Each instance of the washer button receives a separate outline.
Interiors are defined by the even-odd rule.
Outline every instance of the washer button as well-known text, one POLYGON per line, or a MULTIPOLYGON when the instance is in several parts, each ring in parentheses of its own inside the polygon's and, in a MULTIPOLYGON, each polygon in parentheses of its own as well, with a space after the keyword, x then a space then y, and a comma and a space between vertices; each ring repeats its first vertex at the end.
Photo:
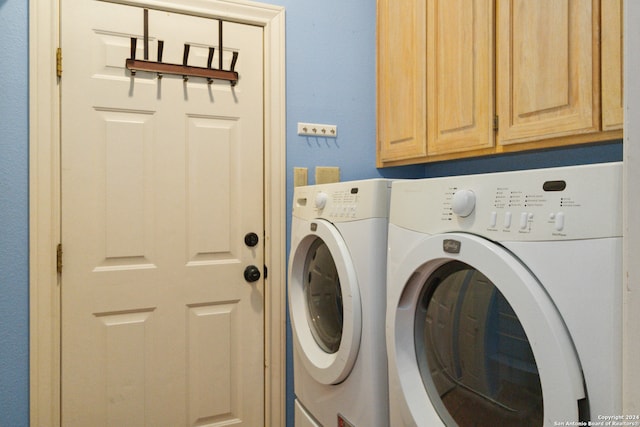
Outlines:
POLYGON ((555 228, 558 232, 559 231, 563 230, 565 223, 565 217, 563 212, 560 212, 555 215, 555 228))
POLYGON ((520 229, 526 229, 528 221, 528 215, 526 212, 522 212, 520 215, 520 219, 519 223, 520 229))
POLYGON ((489 226, 491 228, 492 228, 496 227, 497 223, 497 212, 493 211, 492 211, 490 215, 489 226))
POLYGON ((505 213, 504 222, 504 228, 510 228, 511 224, 512 215, 511 212, 507 212, 505 213))

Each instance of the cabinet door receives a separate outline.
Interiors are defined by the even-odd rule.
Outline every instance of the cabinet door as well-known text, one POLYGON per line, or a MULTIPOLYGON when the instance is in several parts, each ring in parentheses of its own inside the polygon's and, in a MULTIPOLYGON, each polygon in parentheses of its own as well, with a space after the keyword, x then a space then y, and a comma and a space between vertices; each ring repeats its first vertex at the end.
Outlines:
POLYGON ((498 0, 497 34, 498 56, 497 80, 499 125, 498 138, 500 144, 510 144, 598 131, 600 119, 599 103, 598 70, 593 64, 598 64, 597 1, 591 0, 498 0))
POLYGON ((378 39, 377 72, 377 117, 378 161, 379 165, 386 161, 417 158, 426 156, 426 27, 426 0, 397 1, 391 0, 378 0, 378 39))
POLYGON ((494 52, 493 42, 494 14, 492 0, 429 0, 427 8, 427 115, 428 155, 436 155, 492 147, 494 143, 493 119, 494 113, 494 88, 493 84, 494 52))
POLYGON ((602 103, 602 114, 603 130, 623 129, 623 97, 622 93, 623 69, 623 25, 622 0, 602 0, 601 16, 602 20, 601 34, 602 38, 601 53, 602 68, 601 75, 602 103))

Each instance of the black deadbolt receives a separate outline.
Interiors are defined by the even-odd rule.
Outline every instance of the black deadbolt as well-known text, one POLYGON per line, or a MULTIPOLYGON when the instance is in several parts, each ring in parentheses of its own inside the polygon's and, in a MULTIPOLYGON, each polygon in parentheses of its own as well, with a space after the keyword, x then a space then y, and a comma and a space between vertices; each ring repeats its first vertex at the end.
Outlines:
POLYGON ((244 240, 245 244, 250 247, 253 247, 257 245, 259 241, 259 238, 257 234, 253 232, 252 232, 245 234, 244 240))
POLYGON ((244 277, 246 281, 251 283, 259 280, 261 276, 260 270, 256 266, 252 265, 249 266, 244 269, 244 277))

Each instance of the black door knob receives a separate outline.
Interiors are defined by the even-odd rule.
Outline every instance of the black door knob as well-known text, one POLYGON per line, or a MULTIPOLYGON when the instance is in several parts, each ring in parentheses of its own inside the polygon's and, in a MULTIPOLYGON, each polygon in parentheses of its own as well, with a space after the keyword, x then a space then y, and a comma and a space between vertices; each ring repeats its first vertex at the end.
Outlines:
POLYGON ((250 247, 253 247, 257 245, 259 241, 259 238, 257 234, 253 232, 252 232, 245 234, 244 240, 245 244, 250 247))
POLYGON ((247 267, 246 267, 244 271, 244 277, 247 282, 254 282, 259 280, 261 276, 261 273, 257 266, 251 265, 247 267))

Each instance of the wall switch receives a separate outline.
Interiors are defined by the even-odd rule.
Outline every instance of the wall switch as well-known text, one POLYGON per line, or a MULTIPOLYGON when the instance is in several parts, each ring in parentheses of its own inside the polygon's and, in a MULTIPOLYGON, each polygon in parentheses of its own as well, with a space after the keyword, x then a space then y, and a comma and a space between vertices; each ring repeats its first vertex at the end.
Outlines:
POLYGON ((308 185, 308 172, 307 168, 298 167, 294 167, 294 187, 304 186, 308 185))
POLYGON ((316 167, 315 172, 315 184, 334 183, 340 181, 340 171, 339 167, 316 167))
POLYGON ((337 125, 324 124, 302 123, 299 122, 297 126, 298 126, 298 135, 305 136, 328 137, 333 138, 337 137, 337 125))

